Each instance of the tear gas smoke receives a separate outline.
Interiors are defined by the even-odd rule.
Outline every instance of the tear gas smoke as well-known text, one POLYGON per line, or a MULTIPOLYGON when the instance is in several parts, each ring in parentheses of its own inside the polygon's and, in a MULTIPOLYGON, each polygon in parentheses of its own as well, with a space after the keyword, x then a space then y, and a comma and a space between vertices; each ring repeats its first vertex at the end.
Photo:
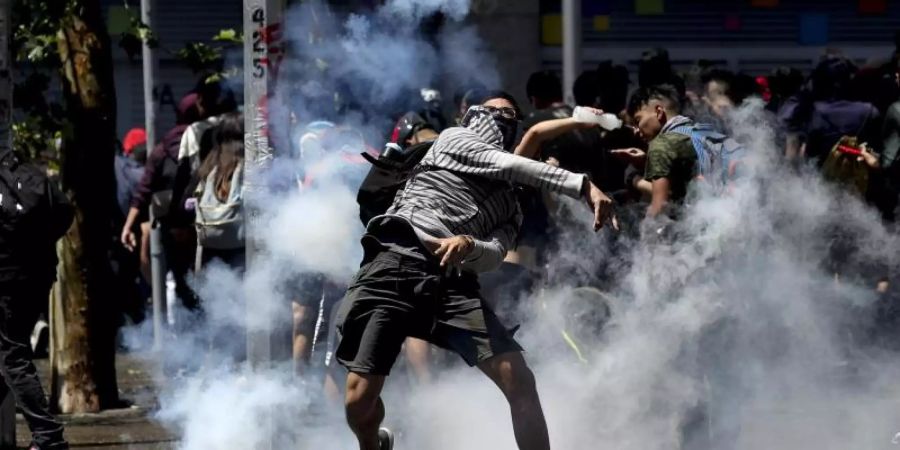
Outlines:
MULTIPOLYGON (((875 280, 895 267, 899 243, 872 212, 853 196, 820 180, 811 170, 791 172, 778 163, 776 134, 759 103, 750 102, 733 113, 731 126, 750 152, 750 172, 728 196, 718 197, 695 191, 677 221, 646 226, 641 238, 633 231, 590 233, 590 215, 577 202, 563 201, 560 214, 568 219, 561 229, 558 249, 548 260, 550 282, 520 304, 527 321, 518 336, 537 377, 554 448, 640 450, 683 448, 747 449, 768 448, 814 449, 887 448, 900 428, 900 404, 894 402, 898 364, 892 354, 876 345, 871 321, 880 300, 874 293, 875 280), (845 258, 838 282, 830 262, 837 251, 845 258), (573 294, 573 287, 589 284, 602 288, 602 293, 573 294)), ((291 12, 294 53, 279 84, 280 102, 290 108, 300 124, 324 117, 353 127, 366 136, 383 135, 397 106, 409 101, 408 93, 446 77, 459 86, 474 81, 493 88, 499 81, 475 30, 455 23, 434 39, 419 35, 418 21, 438 10, 455 20, 465 16, 468 1, 395 0, 368 16, 356 15, 342 21, 318 2, 307 2, 291 12), (339 91, 363 113, 348 114, 326 96, 339 91)), ((358 174, 345 177, 346 161, 333 157, 324 164, 342 175, 328 176, 315 189, 274 195, 264 208, 266 258, 254 264, 244 281, 223 268, 206 271, 197 286, 213 329, 228 329, 249 320, 254 328, 272 326, 286 314, 290 294, 281 286, 298 272, 317 270, 346 281, 360 260, 359 225, 354 197, 358 174), (259 303, 258 309, 244 307, 247 301, 259 303)), ((188 361, 205 358, 207 368, 164 387, 160 418, 177 426, 183 450, 251 448, 253 439, 270 423, 285 441, 302 448, 351 448, 355 444, 339 413, 316 422, 305 405, 316 404, 319 386, 289 377, 287 369, 255 372, 216 363, 227 358, 192 340, 179 338, 166 349, 188 361)), ((514 448, 508 409, 501 394, 476 370, 455 365, 427 386, 407 385, 392 375, 385 396, 388 412, 386 424, 401 431, 398 447, 432 450, 514 448)), ((642 216, 642 212, 622 210, 619 215, 642 216)), ((231 336, 240 345, 243 335, 231 336)))

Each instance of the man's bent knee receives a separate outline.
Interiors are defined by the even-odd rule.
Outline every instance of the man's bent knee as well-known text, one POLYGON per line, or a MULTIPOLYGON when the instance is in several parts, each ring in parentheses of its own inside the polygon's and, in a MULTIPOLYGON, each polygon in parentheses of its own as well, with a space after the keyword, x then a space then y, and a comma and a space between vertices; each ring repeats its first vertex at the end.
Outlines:
POLYGON ((508 399, 526 399, 533 396, 536 392, 536 381, 533 373, 520 353, 508 353, 496 356, 479 364, 479 368, 494 381, 508 399))
POLYGON ((358 419, 363 419, 372 413, 376 408, 384 382, 385 376, 376 375, 362 374, 352 372, 348 374, 346 389, 345 406, 347 415, 349 420, 358 419))

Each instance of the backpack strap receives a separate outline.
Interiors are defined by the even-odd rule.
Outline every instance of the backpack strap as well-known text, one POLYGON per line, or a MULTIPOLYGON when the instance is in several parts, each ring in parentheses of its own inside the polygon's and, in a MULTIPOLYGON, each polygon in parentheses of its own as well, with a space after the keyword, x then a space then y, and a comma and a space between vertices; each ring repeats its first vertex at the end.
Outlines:
POLYGON ((401 164, 396 162, 385 159, 380 159, 375 157, 367 152, 362 152, 361 155, 364 159, 374 166, 381 169, 386 170, 399 170, 401 164))
POLYGON ((696 154, 700 170, 700 174, 704 176, 708 175, 712 165, 711 156, 706 150, 705 144, 703 141, 703 136, 695 130, 695 127, 691 125, 683 125, 671 129, 669 132, 683 135, 690 138, 696 154))
POLYGON ((238 201, 238 197, 243 197, 243 182, 244 166, 243 162, 239 162, 236 166, 232 175, 231 184, 229 194, 227 201, 230 202, 238 201))

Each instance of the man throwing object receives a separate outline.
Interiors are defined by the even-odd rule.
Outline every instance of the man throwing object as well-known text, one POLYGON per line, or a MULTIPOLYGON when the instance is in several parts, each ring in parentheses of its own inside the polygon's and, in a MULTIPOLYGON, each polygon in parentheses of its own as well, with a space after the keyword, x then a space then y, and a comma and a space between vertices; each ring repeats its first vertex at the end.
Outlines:
MULTIPOLYGON (((459 127, 445 130, 425 156, 386 214, 370 220, 363 241, 365 256, 359 272, 351 282, 337 320, 342 339, 336 353, 337 360, 349 370, 345 404, 348 423, 358 439, 361 450, 384 450, 393 448, 393 435, 385 429, 378 430, 386 412, 380 395, 387 377, 407 336, 417 337, 456 352, 471 366, 476 366, 500 387, 510 406, 516 441, 520 449, 549 450, 549 438, 533 376, 521 353, 520 346, 479 295, 477 273, 496 269, 515 242, 522 216, 512 188, 513 182, 586 200, 593 210, 595 231, 612 218, 612 201, 586 178, 512 153, 521 114, 513 98, 504 92, 491 93, 481 105, 470 108, 459 127)), ((568 120, 559 126, 572 127, 568 120)))

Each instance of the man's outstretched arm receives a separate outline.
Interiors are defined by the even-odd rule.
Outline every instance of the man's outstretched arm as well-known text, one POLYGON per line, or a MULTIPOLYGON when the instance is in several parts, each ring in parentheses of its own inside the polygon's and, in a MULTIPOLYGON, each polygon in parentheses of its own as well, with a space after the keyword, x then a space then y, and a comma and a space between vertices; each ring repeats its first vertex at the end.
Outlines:
POLYGON ((583 194, 583 186, 587 177, 582 174, 577 174, 504 151, 475 137, 468 131, 455 131, 451 129, 444 132, 438 142, 439 148, 435 151, 433 160, 428 163, 439 168, 459 173, 473 175, 530 186, 545 191, 561 193, 573 198, 580 198, 583 194))

